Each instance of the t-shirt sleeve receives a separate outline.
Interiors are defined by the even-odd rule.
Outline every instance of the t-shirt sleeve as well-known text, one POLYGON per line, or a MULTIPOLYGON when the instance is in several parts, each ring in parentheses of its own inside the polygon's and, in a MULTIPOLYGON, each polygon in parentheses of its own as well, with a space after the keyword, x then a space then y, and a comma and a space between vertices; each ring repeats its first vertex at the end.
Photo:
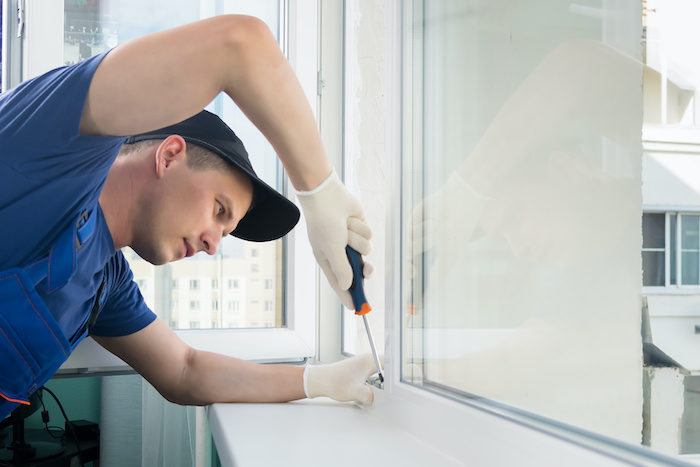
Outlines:
POLYGON ((108 51, 74 65, 54 69, 27 81, 0 95, 0 148, 0 162, 18 171, 34 174, 50 173, 55 177, 62 167, 70 167, 77 172, 98 170, 110 167, 116 151, 123 141, 123 137, 109 136, 80 136, 79 126, 86 97, 95 71, 108 51), (66 161, 73 156, 76 160, 66 161))
POLYGON ((91 335, 107 337, 114 337, 128 335, 138 331, 144 328, 156 319, 156 315, 146 304, 137 285, 134 281, 132 272, 122 253, 118 250, 105 267, 105 276, 107 280, 105 290, 106 296, 105 301, 95 323, 90 330, 91 335))

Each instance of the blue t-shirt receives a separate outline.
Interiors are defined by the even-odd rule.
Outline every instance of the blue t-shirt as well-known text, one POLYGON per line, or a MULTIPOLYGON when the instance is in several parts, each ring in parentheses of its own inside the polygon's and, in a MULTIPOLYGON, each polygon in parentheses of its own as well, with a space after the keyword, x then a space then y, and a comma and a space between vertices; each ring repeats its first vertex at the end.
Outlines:
POLYGON ((46 291, 46 280, 38 285, 37 290, 69 340, 86 323, 101 282, 105 281, 105 303, 90 333, 101 336, 118 336, 131 334, 145 327, 155 319, 154 313, 146 306, 123 254, 115 248, 98 200, 109 171, 124 141, 123 137, 97 136, 80 136, 79 124, 86 96, 94 71, 106 54, 101 54, 73 66, 59 68, 24 83, 0 96, 0 270, 26 266, 46 256, 60 234, 75 222, 81 212, 95 207, 96 222, 94 234, 77 253, 77 272, 68 284, 56 291, 46 291))

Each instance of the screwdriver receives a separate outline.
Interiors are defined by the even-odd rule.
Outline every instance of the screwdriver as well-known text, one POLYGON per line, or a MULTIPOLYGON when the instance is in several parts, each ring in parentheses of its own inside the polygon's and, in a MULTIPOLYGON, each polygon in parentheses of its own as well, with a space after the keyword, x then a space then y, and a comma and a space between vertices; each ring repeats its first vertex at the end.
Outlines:
POLYGON ((355 309, 355 314, 362 316, 369 341, 370 346, 377 370, 380 383, 384 383, 384 378, 366 315, 372 310, 365 296, 363 285, 363 271, 364 263, 359 253, 354 249, 348 245, 346 248, 346 253, 350 263, 353 273, 353 281, 349 289, 355 309))

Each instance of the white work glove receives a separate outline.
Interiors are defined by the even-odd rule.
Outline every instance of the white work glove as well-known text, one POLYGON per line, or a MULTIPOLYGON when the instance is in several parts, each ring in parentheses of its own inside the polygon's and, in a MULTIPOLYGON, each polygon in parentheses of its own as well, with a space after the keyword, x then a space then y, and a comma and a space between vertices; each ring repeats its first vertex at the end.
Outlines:
MULTIPOLYGON (((365 220, 364 212, 358 200, 347 190, 333 170, 328 178, 312 191, 295 191, 301 206, 306 220, 308 235, 314 255, 330 284, 346 307, 353 309, 352 299, 348 291, 352 283, 352 270, 344 248, 349 245, 363 255, 369 254, 371 250, 371 230, 365 220)), ((374 268, 366 261, 363 273, 364 277, 369 277, 374 268)))
POLYGON ((374 395, 372 387, 366 383, 367 378, 376 372, 376 367, 371 354, 362 354, 330 364, 310 365, 306 367, 303 375, 304 389, 307 398, 322 397, 329 397, 338 401, 357 401, 365 405, 372 404, 374 395))

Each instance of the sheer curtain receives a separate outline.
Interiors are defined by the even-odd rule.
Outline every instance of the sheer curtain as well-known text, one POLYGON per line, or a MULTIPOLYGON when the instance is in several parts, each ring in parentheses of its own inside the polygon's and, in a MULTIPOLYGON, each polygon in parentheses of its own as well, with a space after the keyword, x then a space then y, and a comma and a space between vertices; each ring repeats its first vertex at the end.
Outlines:
POLYGON ((194 466, 202 467, 211 465, 211 439, 203 407, 182 406, 171 403, 166 400, 146 381, 142 379, 141 397, 142 405, 142 429, 141 466, 184 467, 194 466))
POLYGON ((138 466, 159 467, 203 467, 212 465, 212 443, 203 407, 181 406, 168 402, 146 381, 139 375, 103 377, 101 403, 101 429, 100 464, 106 467, 138 466))
POLYGON ((141 466, 142 420, 141 376, 137 375, 122 375, 120 376, 106 376, 102 378, 101 392, 100 435, 100 465, 106 467, 141 466))

